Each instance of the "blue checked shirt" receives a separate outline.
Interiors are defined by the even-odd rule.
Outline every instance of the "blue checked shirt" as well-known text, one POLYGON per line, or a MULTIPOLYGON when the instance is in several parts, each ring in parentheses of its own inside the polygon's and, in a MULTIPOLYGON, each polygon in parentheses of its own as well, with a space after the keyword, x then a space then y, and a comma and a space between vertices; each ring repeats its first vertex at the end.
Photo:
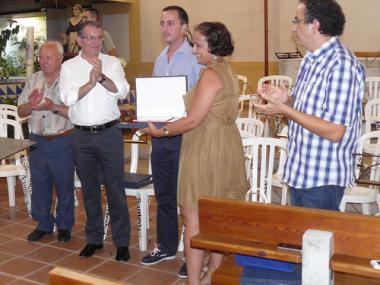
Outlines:
POLYGON ((357 140, 361 132, 361 111, 365 77, 364 70, 359 62, 343 45, 337 37, 333 37, 316 51, 307 53, 301 64, 295 87, 291 95, 294 96, 294 109, 330 122, 346 126, 346 130, 342 139, 339 143, 334 143, 309 131, 300 125, 290 120, 288 138, 288 156, 285 164, 284 181, 290 186, 296 188, 309 188, 330 185, 349 187, 353 185, 354 179, 354 154, 357 140))

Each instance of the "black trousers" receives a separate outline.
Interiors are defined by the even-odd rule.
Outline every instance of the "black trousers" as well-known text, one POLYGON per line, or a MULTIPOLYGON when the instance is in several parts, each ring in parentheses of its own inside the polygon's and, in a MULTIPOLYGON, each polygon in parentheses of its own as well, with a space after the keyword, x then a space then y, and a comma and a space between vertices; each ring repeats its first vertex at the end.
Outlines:
POLYGON ((155 193, 155 197, 157 202, 157 241, 161 248, 169 252, 169 254, 174 254, 177 252, 178 242, 178 225, 177 202, 177 184, 178 176, 179 160, 182 136, 174 136, 176 137, 160 138, 152 138, 152 153, 151 157, 153 181, 155 193))
POLYGON ((86 233, 87 242, 93 244, 101 244, 103 241, 104 228, 103 227, 103 215, 101 205, 102 200, 101 191, 101 183, 98 173, 99 167, 103 178, 106 189, 107 200, 109 207, 113 241, 116 247, 125 246, 129 246, 130 238, 130 220, 124 187, 124 149, 121 131, 116 126, 94 133, 87 131, 74 128, 72 139, 72 143, 77 172, 82 184, 83 196, 84 204, 87 218, 85 231, 86 233))

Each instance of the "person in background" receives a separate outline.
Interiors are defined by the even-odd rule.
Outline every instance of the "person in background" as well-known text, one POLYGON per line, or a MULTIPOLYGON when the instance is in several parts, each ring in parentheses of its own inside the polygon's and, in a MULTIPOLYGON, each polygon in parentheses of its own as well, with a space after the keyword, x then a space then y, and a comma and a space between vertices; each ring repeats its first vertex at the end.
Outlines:
POLYGON ((301 64, 296 83, 289 97, 286 88, 278 88, 267 85, 257 91, 268 104, 261 104, 253 99, 253 104, 258 111, 271 115, 279 114, 287 118, 289 122, 288 145, 288 155, 285 165, 284 180, 290 187, 292 205, 305 207, 326 209, 338 211, 345 187, 351 187, 354 182, 354 155, 357 141, 361 133, 361 115, 365 76, 363 68, 357 59, 342 43, 339 38, 344 29, 345 17, 339 4, 334 0, 300 0, 296 10, 296 15, 293 21, 293 32, 298 42, 306 48, 307 52, 301 64))
POLYGON ((59 78, 63 54, 63 47, 59 42, 48 41, 40 46, 38 57, 41 70, 33 74, 26 80, 26 84, 21 94, 18 98, 18 113, 20 117, 30 116, 29 124, 31 132, 30 139, 37 143, 30 148, 30 167, 33 193, 32 194, 32 218, 38 222, 37 228, 27 236, 27 240, 36 241, 53 232, 54 224, 58 227, 58 241, 63 242, 69 241, 71 237, 71 230, 74 224, 74 160, 70 143, 71 139, 72 125, 68 119, 68 108, 62 104, 59 94, 59 78), (56 215, 51 214, 53 185, 55 186, 57 199, 56 215))
POLYGON ((103 38, 103 32, 99 22, 86 21, 79 26, 78 37, 78 43, 81 48, 79 55, 65 62, 62 66, 60 80, 61 99, 64 104, 69 107, 69 117, 74 126, 72 138, 72 144, 77 173, 81 181, 84 204, 87 218, 85 228, 87 243, 79 255, 84 258, 92 256, 96 251, 103 248, 103 237, 104 233, 102 207, 101 183, 98 173, 99 168, 104 179, 112 229, 112 238, 117 250, 115 259, 119 261, 127 261, 130 257, 129 249, 130 235, 130 221, 124 186, 124 148, 121 130, 117 126, 120 114, 117 104, 118 100, 126 97, 129 90, 129 86, 120 62, 117 58, 101 53, 103 38))
POLYGON ((241 137, 235 122, 238 115, 239 86, 236 77, 229 64, 223 57, 232 55, 234 48, 231 36, 225 25, 219 22, 204 22, 195 27, 193 51, 199 63, 206 66, 202 71, 198 82, 184 98, 187 116, 158 129, 151 122, 144 131, 156 138, 167 137, 174 137, 184 133, 181 149, 178 183, 178 200, 185 226, 185 251, 188 279, 188 284, 211 284, 211 274, 222 264, 223 254, 211 253, 208 265, 208 270, 200 281, 204 251, 190 248, 190 239, 199 232, 198 199, 202 196, 220 197, 238 199, 243 199, 248 188, 241 137))
POLYGON ((65 49, 65 52, 72 54, 78 53, 79 49, 79 47, 77 43, 77 34, 79 25, 83 22, 82 15, 83 10, 81 5, 79 4, 74 4, 72 8, 72 15, 69 19, 69 23, 65 33, 61 34, 61 39, 65 49))
MULTIPOLYGON (((104 53, 113 56, 117 56, 117 51, 114 43, 111 36, 110 35, 107 31, 103 30, 103 44, 102 53, 104 53)), ((100 16, 98 10, 94 8, 88 8, 84 10, 83 16, 83 20, 86 21, 95 21, 100 22, 100 16)))
MULTIPOLYGON (((144 265, 152 265, 162 261, 175 258, 178 245, 178 223, 177 200, 177 182, 181 141, 181 135, 160 138, 156 137, 152 137, 152 152, 151 157, 153 180, 155 193, 155 197, 157 202, 157 240, 158 244, 149 255, 142 258, 141 263, 144 265)), ((189 18, 186 12, 182 7, 176 6, 167 6, 162 10, 160 24, 161 33, 167 46, 156 59, 154 67, 153 76, 186 75, 189 89, 197 82, 202 66, 198 63, 189 43, 186 39, 191 35, 188 26, 189 22, 189 18)), ((187 276, 185 263, 179 270, 178 276, 183 278, 187 276)))

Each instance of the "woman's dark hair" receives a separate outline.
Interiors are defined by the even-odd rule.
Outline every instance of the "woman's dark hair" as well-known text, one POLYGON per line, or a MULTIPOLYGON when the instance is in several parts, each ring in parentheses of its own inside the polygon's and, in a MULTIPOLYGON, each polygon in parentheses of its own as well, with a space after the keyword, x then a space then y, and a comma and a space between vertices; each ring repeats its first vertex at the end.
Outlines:
POLYGON ((209 51, 211 54, 224 57, 225 56, 229 56, 233 54, 234 48, 234 44, 232 39, 231 34, 223 23, 219 22, 203 22, 195 27, 195 31, 197 31, 206 37, 207 43, 208 43, 209 51))
POLYGON ((345 22, 345 16, 339 4, 334 0, 300 0, 300 3, 304 4, 306 8, 305 13, 305 23, 312 23, 314 19, 318 20, 320 24, 320 28, 319 32, 326 35, 331 36, 339 36, 343 33, 345 22))

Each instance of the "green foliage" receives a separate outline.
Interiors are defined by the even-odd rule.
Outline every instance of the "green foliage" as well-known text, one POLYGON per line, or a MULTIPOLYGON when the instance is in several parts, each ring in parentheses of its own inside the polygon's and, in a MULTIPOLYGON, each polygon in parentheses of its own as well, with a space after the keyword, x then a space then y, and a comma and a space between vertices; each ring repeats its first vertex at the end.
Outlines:
POLYGON ((5 50, 8 40, 12 37, 10 36, 15 35, 19 32, 20 26, 18 25, 16 25, 14 28, 8 27, 4 29, 0 32, 0 59, 1 61, 5 61, 5 50))

